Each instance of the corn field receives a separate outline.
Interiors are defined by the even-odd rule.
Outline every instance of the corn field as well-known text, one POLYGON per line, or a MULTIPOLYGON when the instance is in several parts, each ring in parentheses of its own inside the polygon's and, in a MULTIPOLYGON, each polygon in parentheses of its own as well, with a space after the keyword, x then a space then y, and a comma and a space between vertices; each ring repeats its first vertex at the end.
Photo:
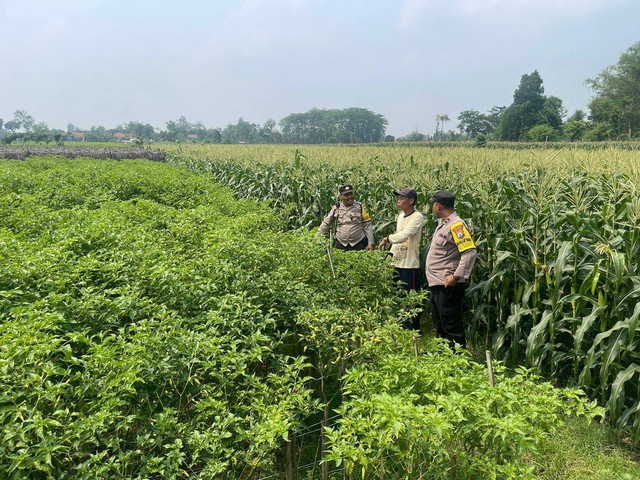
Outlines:
MULTIPOLYGON (((366 203, 374 220, 374 231, 378 239, 392 231, 396 212, 393 189, 412 186, 419 192, 418 209, 429 213, 428 197, 436 190, 447 189, 457 194, 457 211, 469 222, 479 253, 467 298, 470 313, 466 324, 475 347, 489 346, 497 357, 512 365, 523 364, 563 385, 580 386, 605 406, 614 427, 631 430, 635 441, 640 440, 640 337, 637 333, 640 319, 640 277, 637 266, 640 253, 640 152, 632 149, 492 150, 477 148, 310 147, 190 146, 167 150, 168 160, 211 173, 218 181, 231 187, 239 197, 251 197, 268 200, 284 215, 290 228, 316 227, 336 199, 338 184, 353 183, 357 197, 366 203)), ((422 244, 427 245, 436 224, 433 216, 429 214, 422 244)))

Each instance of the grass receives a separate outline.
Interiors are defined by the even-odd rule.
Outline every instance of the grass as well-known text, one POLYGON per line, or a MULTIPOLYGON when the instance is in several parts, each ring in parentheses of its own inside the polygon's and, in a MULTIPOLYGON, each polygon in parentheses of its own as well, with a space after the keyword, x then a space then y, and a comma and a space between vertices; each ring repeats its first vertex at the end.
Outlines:
POLYGON ((536 457, 530 459, 531 464, 535 466, 534 478, 545 480, 559 479, 574 480, 634 480, 640 478, 640 452, 628 443, 620 438, 612 429, 600 424, 588 424, 584 419, 570 419, 565 430, 560 431, 549 440, 536 457))

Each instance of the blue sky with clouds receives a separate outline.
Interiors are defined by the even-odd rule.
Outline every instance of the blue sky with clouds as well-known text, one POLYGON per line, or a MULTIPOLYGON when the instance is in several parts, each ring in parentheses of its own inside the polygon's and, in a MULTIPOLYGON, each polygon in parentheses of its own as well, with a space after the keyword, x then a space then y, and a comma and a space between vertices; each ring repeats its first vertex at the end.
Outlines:
POLYGON ((585 110, 592 94, 583 83, 617 61, 622 52, 640 39, 640 1, 636 0, 352 0, 232 0, 228 1, 102 0, 0 0, 0 119, 10 120, 19 108, 53 128, 65 128, 68 122, 86 129, 97 124, 109 127, 135 119, 165 129, 165 122, 185 115, 191 122, 202 121, 207 127, 223 127, 241 117, 256 124, 313 108, 366 107, 388 118, 388 133, 397 136, 417 130, 425 134, 434 132, 436 114, 448 114, 452 121, 445 128, 455 128, 459 112, 470 108, 484 112, 496 105, 509 105, 522 75, 537 69, 544 80, 545 94, 559 96, 570 113, 579 108, 585 110))

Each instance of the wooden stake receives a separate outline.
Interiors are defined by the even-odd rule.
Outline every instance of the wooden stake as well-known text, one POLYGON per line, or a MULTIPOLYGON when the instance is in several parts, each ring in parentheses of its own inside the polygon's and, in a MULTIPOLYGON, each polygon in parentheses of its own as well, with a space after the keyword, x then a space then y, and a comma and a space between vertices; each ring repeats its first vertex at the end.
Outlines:
POLYGON ((292 443, 290 440, 288 443, 287 441, 286 456, 286 480, 293 480, 293 470, 292 447, 292 443))
POLYGON ((492 364, 491 352, 490 350, 486 350, 486 355, 488 371, 489 381, 491 386, 494 387, 495 385, 493 369, 492 364))
POLYGON ((324 409, 324 417, 321 426, 321 472, 322 480, 328 480, 329 466, 327 462, 325 462, 326 450, 326 434, 325 429, 328 425, 328 406, 325 402, 324 409))

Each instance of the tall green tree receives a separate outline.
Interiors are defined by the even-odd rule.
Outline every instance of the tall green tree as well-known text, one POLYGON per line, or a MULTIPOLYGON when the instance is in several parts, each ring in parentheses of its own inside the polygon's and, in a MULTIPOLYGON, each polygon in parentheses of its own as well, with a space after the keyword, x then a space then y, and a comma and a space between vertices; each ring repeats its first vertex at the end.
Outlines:
POLYGON ((560 132, 562 126, 563 120, 567 113, 566 109, 563 105, 561 99, 555 96, 550 96, 545 99, 541 113, 542 117, 542 123, 548 125, 558 132, 560 132))
POLYGON ((581 120, 574 120, 570 121, 567 121, 564 127, 564 134, 566 139, 570 141, 578 141, 583 139, 587 131, 588 131, 589 123, 581 120))
POLYGON ((434 137, 435 139, 442 138, 442 137, 444 130, 444 124, 450 120, 449 116, 446 114, 436 114, 435 118, 436 122, 436 128, 434 137))
POLYGON ((19 123, 19 124, 26 132, 31 132, 35 123, 35 119, 24 110, 16 110, 14 113, 14 120, 19 123))
POLYGON ((580 109, 578 109, 567 119, 567 123, 576 121, 580 122, 584 121, 587 116, 586 112, 580 109))
POLYGON ((184 141, 187 139, 187 135, 191 132, 194 126, 193 124, 189 122, 185 116, 181 116, 178 120, 166 122, 167 130, 163 134, 163 136, 166 140, 174 142, 177 141, 184 141))
MULTIPOLYGON (((93 126, 86 133, 85 139, 89 142, 109 142, 113 137, 114 130, 108 130, 103 126, 93 126)), ((67 130, 70 132, 77 130, 72 123, 67 126, 73 127, 73 130, 69 129, 67 130)))
POLYGON ((45 122, 40 122, 32 126, 32 133, 40 135, 45 134, 49 134, 50 130, 48 126, 45 122))
POLYGON ((15 120, 10 120, 12 121, 9 121, 4 124, 4 128, 12 133, 21 128, 19 127, 21 126, 19 122, 15 120))
POLYGON ((241 116, 236 124, 228 124, 226 128, 222 132, 222 141, 226 143, 259 143, 258 125, 245 121, 241 116))
POLYGON ((267 119, 259 131, 259 135, 262 143, 275 143, 278 141, 279 133, 276 129, 277 123, 272 119, 267 119))
POLYGON ((136 121, 130 121, 128 124, 118 127, 118 130, 126 133, 130 133, 135 134, 136 138, 150 140, 154 139, 158 135, 156 135, 154 127, 149 124, 144 124, 140 122, 136 121))
POLYGON ((493 129, 487 116, 475 110, 465 110, 459 114, 457 118, 459 122, 457 126, 462 133, 474 139, 477 135, 490 133, 493 129))
POLYGON ((589 104, 590 118, 597 124, 603 124, 599 127, 608 133, 608 137, 619 138, 632 138, 640 135, 640 43, 639 41, 622 53, 617 63, 608 67, 595 78, 586 80, 587 85, 592 89, 595 95, 589 104))
POLYGON ((499 126, 500 139, 512 141, 526 140, 528 132, 533 126, 543 123, 541 117, 545 102, 543 81, 536 69, 533 73, 523 75, 519 85, 515 91, 513 97, 513 103, 503 112, 499 126))
POLYGON ((494 105, 489 111, 486 116, 487 120, 491 126, 491 132, 494 132, 498 126, 500 122, 500 118, 507 107, 505 106, 496 106, 494 105))

